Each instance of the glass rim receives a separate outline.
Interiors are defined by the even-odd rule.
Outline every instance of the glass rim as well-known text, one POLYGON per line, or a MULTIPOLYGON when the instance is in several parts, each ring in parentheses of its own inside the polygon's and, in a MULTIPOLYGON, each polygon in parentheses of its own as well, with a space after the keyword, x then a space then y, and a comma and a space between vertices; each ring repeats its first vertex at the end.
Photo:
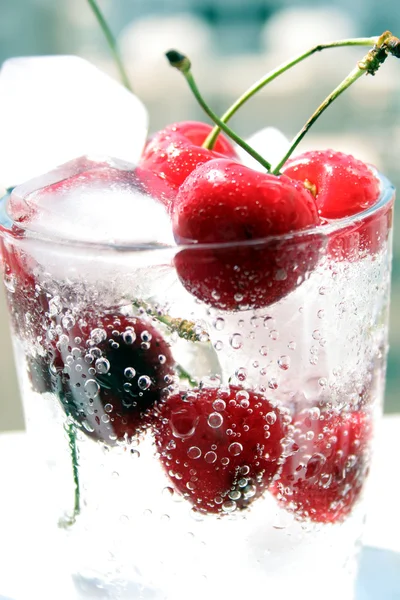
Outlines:
POLYGON ((381 184, 381 192, 377 202, 363 211, 338 219, 333 219, 326 223, 305 229, 289 232, 285 234, 267 236, 250 240, 222 242, 198 243, 189 241, 181 244, 164 244, 156 242, 148 242, 140 243, 132 241, 102 241, 71 239, 59 236, 37 232, 24 226, 19 222, 14 221, 7 211, 7 206, 12 190, 0 199, 0 237, 10 237, 16 239, 23 239, 62 247, 85 248, 89 250, 128 252, 151 251, 172 251, 176 254, 182 250, 198 251, 203 250, 211 250, 236 249, 254 247, 258 248, 263 245, 299 240, 306 244, 308 239, 313 239, 317 236, 323 238, 333 233, 342 231, 349 227, 354 226, 371 216, 390 203, 394 198, 395 188, 388 178, 375 169, 373 169, 381 184))

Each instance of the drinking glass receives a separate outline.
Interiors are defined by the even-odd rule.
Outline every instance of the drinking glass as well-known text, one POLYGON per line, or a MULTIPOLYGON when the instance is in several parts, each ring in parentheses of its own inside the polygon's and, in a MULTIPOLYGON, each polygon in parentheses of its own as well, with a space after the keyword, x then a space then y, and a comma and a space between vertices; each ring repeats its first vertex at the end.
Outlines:
POLYGON ((382 412, 386 363, 391 259, 391 231, 394 188, 382 175, 380 200, 366 211, 314 229, 274 238, 232 244, 179 246, 153 237, 155 219, 137 207, 138 192, 126 168, 82 159, 47 176, 15 189, 0 203, 0 253, 28 434, 38 462, 46 465, 48 476, 40 494, 51 518, 65 574, 72 580, 77 599, 104 598, 171 600, 261 597, 353 600, 365 508, 363 491, 373 453, 375 425, 382 412), (150 231, 147 241, 135 231, 150 231))

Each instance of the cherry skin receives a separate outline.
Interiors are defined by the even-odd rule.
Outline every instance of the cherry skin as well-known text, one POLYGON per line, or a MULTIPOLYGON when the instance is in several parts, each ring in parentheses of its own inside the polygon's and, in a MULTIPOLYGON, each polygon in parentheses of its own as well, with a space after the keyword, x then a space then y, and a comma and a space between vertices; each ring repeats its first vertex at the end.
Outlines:
POLYGON ((319 224, 319 219, 313 196, 303 185, 286 177, 260 173, 227 159, 217 159, 197 167, 181 187, 174 203, 172 215, 173 232, 177 243, 193 246, 180 251, 175 258, 175 265, 179 278, 186 289, 196 297, 213 307, 226 310, 251 309, 268 306, 278 301, 295 289, 314 267, 319 257, 320 244, 317 234, 308 234, 294 238, 284 235, 306 230, 319 224), (211 244, 206 246, 195 247, 199 244, 211 244))
POLYGON ((200 122, 183 122, 171 125, 155 134, 149 141, 144 150, 139 166, 159 176, 176 192, 191 172, 199 165, 216 158, 224 156, 239 161, 239 157, 230 142, 223 136, 219 136, 213 151, 201 147, 212 127, 200 122))
POLYGON ((169 346, 152 324, 142 319, 115 314, 98 317, 90 316, 85 320, 79 321, 68 331, 64 330, 57 343, 57 353, 50 368, 56 381, 55 390, 66 413, 74 419, 84 432, 95 439, 111 445, 117 440, 129 439, 148 427, 147 413, 154 403, 160 401, 173 373, 173 360, 169 346))
POLYGON ((302 154, 288 161, 281 170, 289 177, 304 182, 308 180, 315 188, 316 203, 320 214, 324 219, 338 219, 356 214, 374 205, 379 197, 380 191, 380 183, 371 170, 366 164, 350 155, 330 150, 325 151, 313 151, 302 154))
MULTIPOLYGON (((203 122, 191 121, 187 121, 183 122, 179 122, 168 126, 164 129, 184 136, 193 144, 200 147, 205 141, 207 137, 214 127, 203 122)), ((230 140, 221 133, 217 138, 212 151, 237 161, 238 156, 230 140)))
POLYGON ((294 513, 300 519, 307 518, 318 523, 333 523, 341 521, 350 514, 361 493, 368 472, 369 462, 369 445, 372 431, 371 420, 367 413, 359 412, 340 414, 328 412, 314 419, 307 409, 295 417, 293 424, 292 444, 289 455, 284 462, 282 471, 278 480, 274 482, 271 490, 278 498, 281 505, 294 513))
POLYGON ((284 435, 284 427, 281 413, 264 396, 233 386, 225 389, 205 388, 174 394, 158 405, 153 426, 156 444, 161 463, 176 490, 194 505, 197 511, 204 513, 222 513, 245 508, 263 493, 278 471, 284 435))
MULTIPOLYGON (((313 188, 319 213, 324 222, 332 223, 336 220, 355 215, 373 206, 380 197, 380 183, 378 179, 367 165, 350 155, 335 151, 333 150, 308 152, 288 161, 281 171, 293 179, 309 183, 313 188)), ((337 260, 355 260, 366 254, 372 255, 379 251, 387 239, 391 227, 392 213, 392 207, 387 205, 372 215, 345 227, 339 231, 329 234, 327 253, 337 260)))

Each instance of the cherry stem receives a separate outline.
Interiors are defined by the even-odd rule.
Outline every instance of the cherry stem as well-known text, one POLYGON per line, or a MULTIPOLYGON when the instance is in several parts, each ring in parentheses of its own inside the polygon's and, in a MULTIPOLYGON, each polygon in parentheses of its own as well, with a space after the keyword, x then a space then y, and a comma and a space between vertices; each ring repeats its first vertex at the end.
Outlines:
POLYGON ((290 148, 272 171, 273 174, 278 175, 282 167, 311 127, 330 104, 364 74, 369 74, 374 75, 387 58, 388 54, 392 54, 393 56, 400 57, 400 40, 392 35, 389 31, 385 31, 378 39, 376 44, 341 83, 328 96, 312 115, 292 141, 290 148))
POLYGON ((60 526, 65 527, 73 525, 75 522, 77 517, 80 513, 80 493, 79 470, 79 464, 76 434, 76 427, 74 423, 70 422, 64 426, 67 434, 72 466, 72 470, 74 485, 74 506, 72 515, 60 522, 60 526))
POLYGON ((172 333, 176 333, 181 338, 187 341, 196 342, 209 342, 209 337, 206 331, 200 329, 194 322, 189 320, 171 317, 170 315, 164 314, 157 310, 156 308, 154 309, 144 302, 139 300, 134 300, 132 303, 134 307, 145 313, 146 313, 164 325, 172 333))
POLYGON ((196 381, 190 374, 182 365, 176 363, 175 367, 179 377, 182 380, 187 380, 191 387, 195 386, 197 382, 196 381))
POLYGON ((120 75, 121 80, 124 86, 131 92, 133 92, 132 87, 125 69, 118 47, 116 40, 105 18, 98 5, 96 0, 87 0, 95 16, 106 39, 120 75))
MULTIPOLYGON (((269 83, 285 72, 312 55, 325 49, 349 46, 374 46, 377 42, 379 37, 371 37, 369 38, 358 38, 346 39, 324 44, 317 45, 305 52, 287 61, 265 75, 254 84, 241 96, 236 101, 224 114, 221 118, 222 123, 227 123, 231 118, 248 100, 269 83)), ((203 147, 211 150, 214 146, 218 136, 222 130, 217 125, 210 133, 204 142, 203 147)))
POLYGON ((203 109, 213 122, 225 133, 268 171, 270 170, 271 164, 267 161, 243 140, 238 135, 219 119, 217 115, 211 110, 203 98, 198 88, 191 71, 191 62, 186 56, 174 50, 170 50, 166 55, 169 61, 170 65, 178 69, 184 76, 190 88, 198 102, 203 109))

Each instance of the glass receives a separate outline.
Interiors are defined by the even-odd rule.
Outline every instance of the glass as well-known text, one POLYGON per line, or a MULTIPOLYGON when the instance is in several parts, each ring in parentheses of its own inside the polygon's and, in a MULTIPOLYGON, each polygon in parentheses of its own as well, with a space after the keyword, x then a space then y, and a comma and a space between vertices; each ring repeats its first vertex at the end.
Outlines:
MULTIPOLYGON (((43 227, 66 185, 77 203, 85 199, 61 169, 51 176, 15 190, 0 203, 0 236, 2 263, 28 432, 40 459, 48 465, 48 482, 42 493, 54 528, 59 527, 59 551, 78 598, 144 598, 173 600, 270 595, 285 600, 298 597, 352 600, 364 517, 363 489, 371 461, 375 423, 381 414, 385 376, 391 256, 391 230, 394 189, 383 176, 380 201, 365 212, 310 231, 250 243, 181 247, 159 243, 98 242, 78 239, 71 227, 70 240, 43 227), (31 217, 36 205, 44 211, 42 220, 31 217)), ((81 167, 91 187, 99 176, 94 165, 81 167)))

